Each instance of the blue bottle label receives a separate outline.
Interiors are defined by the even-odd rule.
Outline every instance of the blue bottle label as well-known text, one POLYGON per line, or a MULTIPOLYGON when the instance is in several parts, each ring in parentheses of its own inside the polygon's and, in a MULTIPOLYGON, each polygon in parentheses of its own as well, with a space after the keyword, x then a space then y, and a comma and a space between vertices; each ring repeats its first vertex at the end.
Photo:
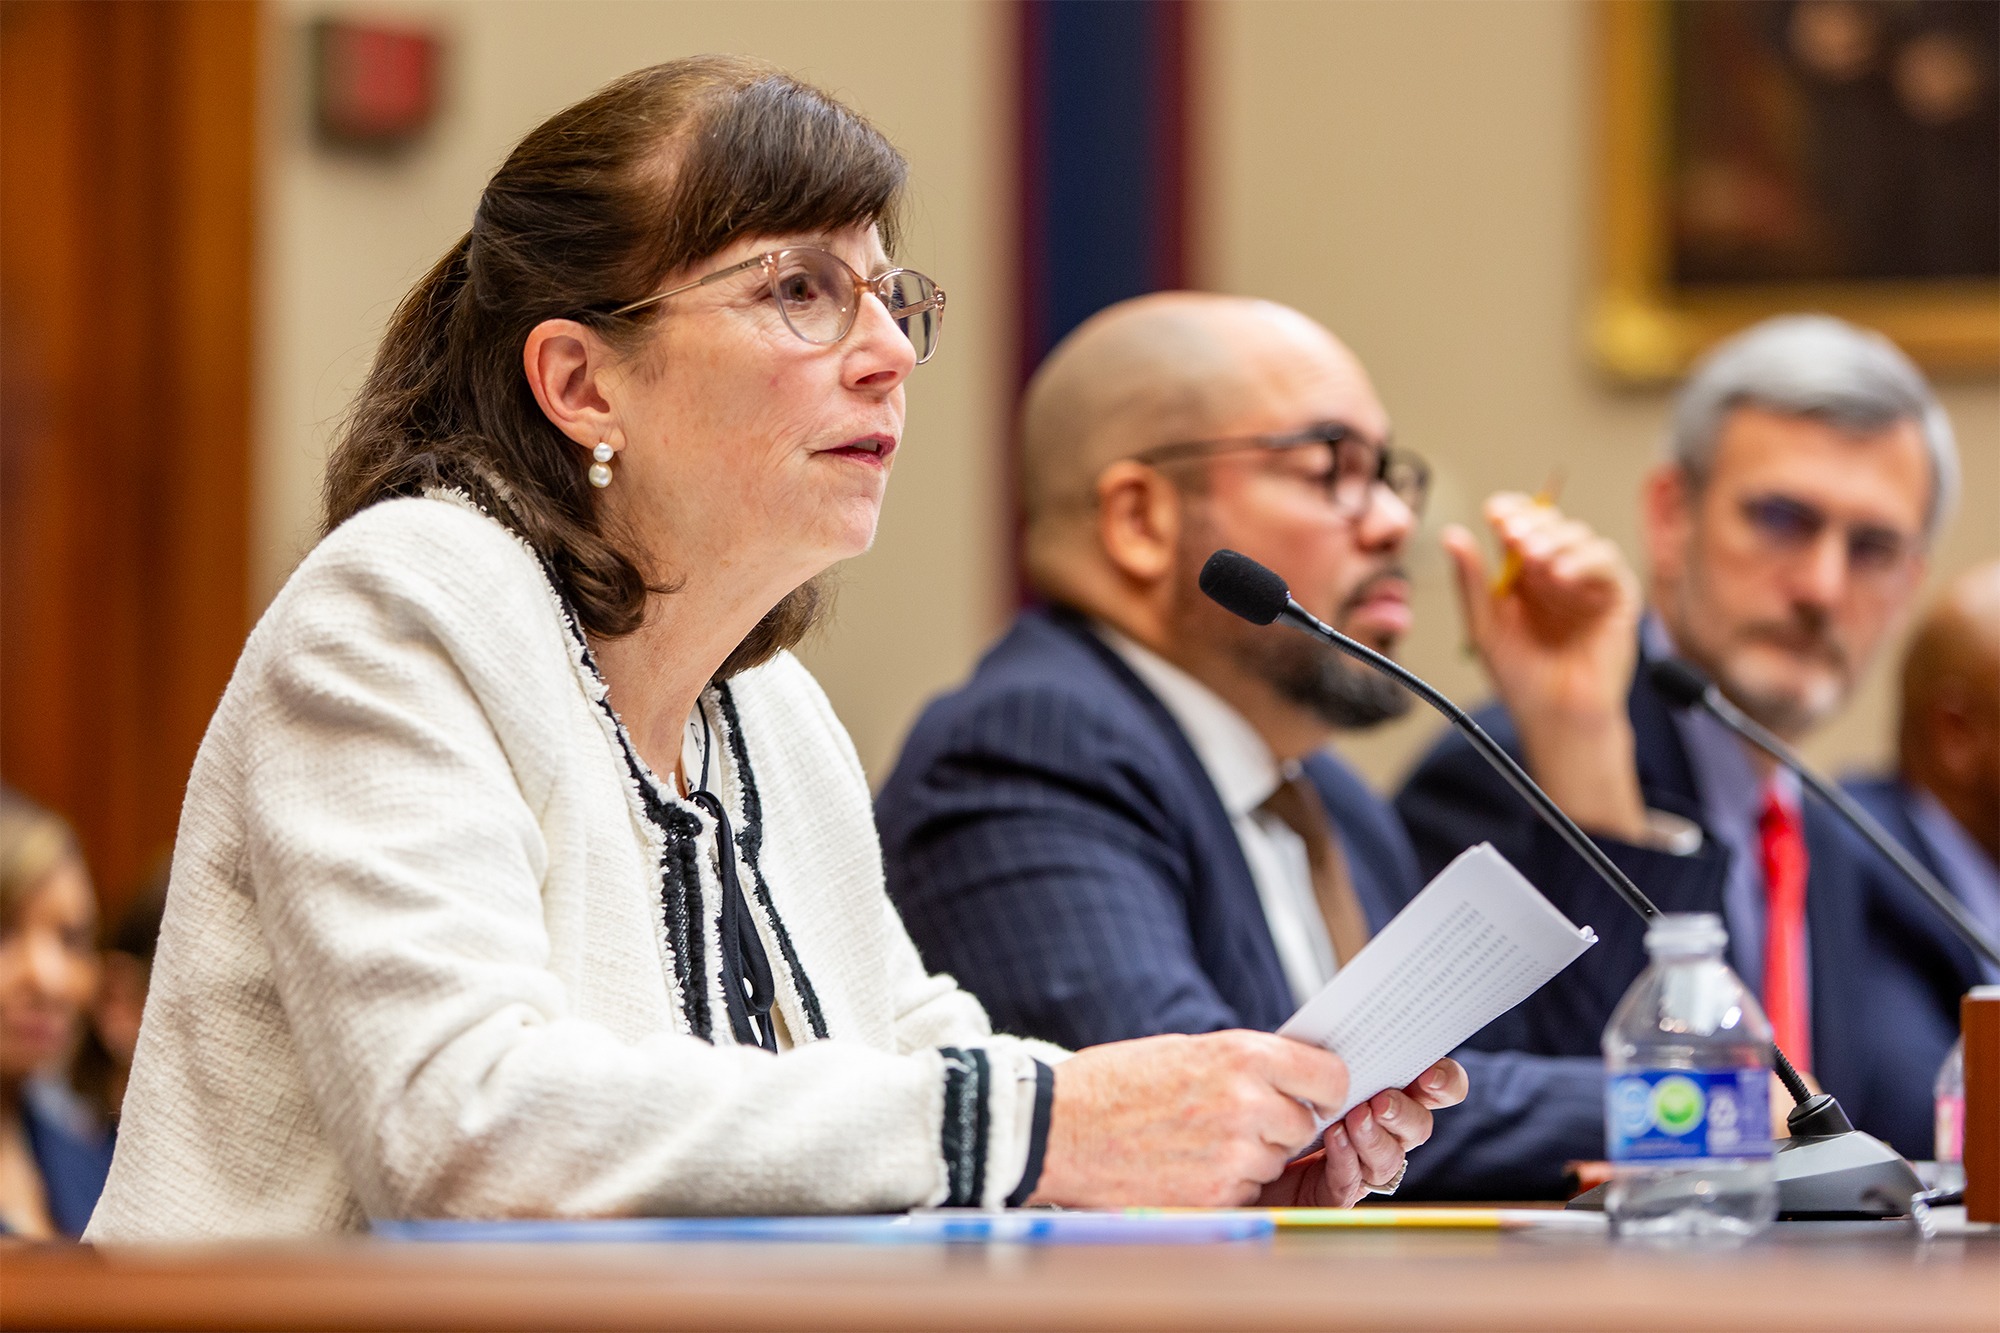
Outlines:
POLYGON ((1608 1156, 1613 1163, 1713 1158, 1765 1158, 1771 1155, 1769 1070, 1759 1067, 1712 1070, 1630 1070, 1608 1076, 1606 1110, 1608 1156))

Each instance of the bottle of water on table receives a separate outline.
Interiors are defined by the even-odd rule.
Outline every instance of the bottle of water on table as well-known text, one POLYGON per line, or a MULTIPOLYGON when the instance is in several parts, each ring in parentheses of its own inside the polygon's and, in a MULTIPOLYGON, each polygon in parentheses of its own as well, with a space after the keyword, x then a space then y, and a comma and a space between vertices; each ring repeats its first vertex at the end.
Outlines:
POLYGON ((1645 941, 1651 961, 1620 1002, 1602 1039, 1607 1067, 1607 1146, 1613 1173, 1606 1204, 1614 1235, 1679 1238, 1755 1236, 1771 1224, 1778 1208, 1771 1117, 1772 1031, 1759 1003, 1722 958, 1728 935, 1715 914, 1665 914, 1652 921, 1645 941))

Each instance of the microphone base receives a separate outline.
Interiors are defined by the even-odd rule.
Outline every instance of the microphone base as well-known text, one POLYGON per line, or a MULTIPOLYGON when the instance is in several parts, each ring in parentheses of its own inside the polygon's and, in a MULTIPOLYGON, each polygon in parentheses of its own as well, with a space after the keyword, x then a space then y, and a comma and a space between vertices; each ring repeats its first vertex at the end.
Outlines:
POLYGON ((1824 1220, 1832 1218, 1887 1218, 1909 1214, 1912 1197, 1925 1188, 1911 1165, 1883 1141, 1856 1129, 1828 1136, 1794 1137, 1781 1146, 1776 1158, 1781 1220, 1824 1220))
MULTIPOLYGON (((1776 1155, 1779 1221, 1873 1220, 1908 1215, 1912 1197, 1925 1188, 1909 1163, 1882 1141, 1858 1130, 1830 1135, 1786 1139, 1776 1155)), ((1604 1211, 1609 1185, 1599 1185, 1572 1198, 1565 1207, 1575 1211, 1604 1211)))

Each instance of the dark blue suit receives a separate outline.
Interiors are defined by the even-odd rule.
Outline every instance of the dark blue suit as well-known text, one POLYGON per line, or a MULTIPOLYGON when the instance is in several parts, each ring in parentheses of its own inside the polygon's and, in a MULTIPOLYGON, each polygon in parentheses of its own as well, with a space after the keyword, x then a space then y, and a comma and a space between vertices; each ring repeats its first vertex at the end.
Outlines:
MULTIPOLYGON (((1296 1009, 1234 828, 1205 770, 1168 710, 1078 616, 1059 610, 1025 613, 961 690, 933 702, 918 722, 877 804, 891 894, 929 966, 950 972, 985 1003, 997 1027, 1076 1046, 1171 1032, 1277 1027, 1296 1009)), ((1434 1139, 1415 1154, 1401 1194, 1412 1197, 1525 1198, 1559 1196, 1565 1160, 1602 1156, 1602 1077, 1598 1063, 1483 1052, 1465 1054, 1472 1090, 1467 1103, 1438 1115, 1434 1139)), ((1372 928, 1378 928, 1421 888, 1412 849, 1388 806, 1338 761, 1322 754, 1306 764, 1343 842, 1355 889, 1372 928)))
MULTIPOLYGON (((1942 953, 1918 945, 1911 932, 1933 941, 1901 885, 1889 885, 1881 861, 1830 812, 1809 799, 1803 810, 1809 861, 1807 926, 1810 938, 1813 1074, 1841 1102, 1855 1124, 1913 1157, 1931 1155, 1932 1078, 1956 1031, 1956 979, 1936 962, 1942 953)), ((1560 872, 1575 856, 1555 840, 1461 737, 1450 734, 1416 768, 1396 802, 1425 870, 1435 870, 1473 842, 1490 841, 1575 920, 1594 925, 1601 942, 1559 976, 1480 1039, 1556 1056, 1593 1051, 1617 1001, 1646 963, 1643 922, 1608 899, 1608 890, 1560 872)), ((1642 790, 1649 805, 1693 817, 1701 810, 1695 774, 1672 713, 1640 671, 1629 699, 1642 790)), ((1676 858, 1656 853, 1650 873, 1634 876, 1664 912, 1724 912, 1725 852, 1712 842, 1704 857, 1676 858)), ((1491 705, 1475 717, 1518 758, 1518 736, 1503 709, 1491 705)))
POLYGON ((71 1238, 82 1235, 106 1182, 112 1154, 112 1138, 88 1120, 66 1089, 31 1080, 22 1088, 21 1113, 25 1139, 41 1179, 50 1219, 58 1231, 71 1238))
MULTIPOLYGON (((1885 869, 1877 878, 1877 895, 1871 905, 1869 943, 1889 961, 1877 966, 1885 984, 1903 993, 1895 1008, 1909 1016, 1908 1048, 1898 1055, 1903 1078, 1935 1078, 1937 1060, 1925 1071, 1921 1064, 1935 1052, 1939 1061, 1959 1034, 1959 1002, 1964 992, 1986 980, 1978 956, 1958 938, 1922 894, 1885 869)), ((1949 884, 1947 868, 1939 864, 1912 817, 1913 791, 1898 778, 1850 781, 1843 785, 1893 836, 1937 877, 1949 884)))

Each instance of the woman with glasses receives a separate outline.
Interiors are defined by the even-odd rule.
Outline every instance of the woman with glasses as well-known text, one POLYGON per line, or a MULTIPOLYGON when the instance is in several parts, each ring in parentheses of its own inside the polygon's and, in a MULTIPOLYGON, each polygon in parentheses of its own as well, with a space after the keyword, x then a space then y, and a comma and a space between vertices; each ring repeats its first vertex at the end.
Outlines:
POLYGON ((849 740, 790 648, 815 620, 822 572, 867 548, 904 429, 904 379, 937 349, 946 298, 930 279, 890 263, 904 162, 870 125, 817 91, 753 62, 703 57, 631 74, 530 133, 484 190, 470 229, 397 311, 326 477, 326 532, 253 632, 194 768, 113 1174, 90 1234, 105 1241, 349 1230, 373 1217, 845 1212, 1028 1203, 1352 1201, 1313 1144, 1315 1107, 1338 1107, 1347 1077, 1336 1057, 1258 1033, 1120 1044, 1078 1054, 993 1034, 976 1000, 923 968, 885 894, 868 790, 849 740))

